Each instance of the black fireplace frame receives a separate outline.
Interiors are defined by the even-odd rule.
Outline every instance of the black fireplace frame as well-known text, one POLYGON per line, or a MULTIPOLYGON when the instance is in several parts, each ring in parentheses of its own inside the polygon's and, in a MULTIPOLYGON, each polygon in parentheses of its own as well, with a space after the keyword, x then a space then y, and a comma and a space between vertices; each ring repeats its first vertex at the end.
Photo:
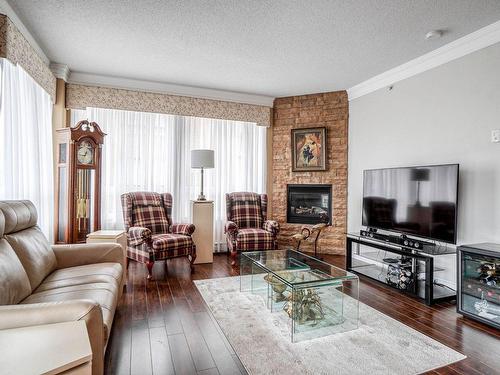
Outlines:
POLYGON ((330 197, 329 201, 328 210, 329 222, 327 223, 331 226, 333 214, 332 208, 333 194, 333 186, 330 184, 287 184, 286 207, 287 219, 287 223, 296 224, 317 224, 321 222, 319 219, 312 217, 301 217, 301 220, 296 219, 296 216, 290 214, 289 201, 289 197, 291 187, 292 188, 328 188, 330 197))

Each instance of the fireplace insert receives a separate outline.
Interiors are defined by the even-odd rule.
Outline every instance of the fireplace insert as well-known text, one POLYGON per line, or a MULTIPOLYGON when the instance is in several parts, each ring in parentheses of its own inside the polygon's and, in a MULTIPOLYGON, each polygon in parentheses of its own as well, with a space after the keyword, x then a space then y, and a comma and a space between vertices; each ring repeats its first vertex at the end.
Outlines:
POLYGON ((324 184, 289 184, 287 187, 287 223, 315 224, 325 222, 331 225, 332 202, 332 186, 324 184))

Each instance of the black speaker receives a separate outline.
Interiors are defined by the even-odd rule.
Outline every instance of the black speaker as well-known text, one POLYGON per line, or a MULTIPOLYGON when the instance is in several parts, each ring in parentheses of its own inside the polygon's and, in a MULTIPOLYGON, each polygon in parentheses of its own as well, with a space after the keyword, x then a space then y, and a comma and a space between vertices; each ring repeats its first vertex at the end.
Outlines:
POLYGON ((401 238, 400 243, 401 245, 416 249, 422 249, 424 245, 424 242, 417 240, 404 237, 405 238, 401 238))

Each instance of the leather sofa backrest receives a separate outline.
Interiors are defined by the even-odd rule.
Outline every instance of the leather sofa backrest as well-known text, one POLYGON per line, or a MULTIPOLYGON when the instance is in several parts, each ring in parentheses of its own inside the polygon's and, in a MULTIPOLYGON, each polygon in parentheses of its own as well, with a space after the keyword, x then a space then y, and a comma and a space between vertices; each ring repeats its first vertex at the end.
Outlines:
POLYGON ((41 231, 36 225, 37 221, 37 216, 36 209, 31 201, 0 201, 0 210, 5 218, 4 233, 4 237, 15 252, 25 271, 30 282, 31 290, 34 290, 43 280, 43 279, 55 269, 57 265, 56 257, 49 243, 41 231))
POLYGON ((2 211, 0 211, 0 238, 2 238, 4 234, 5 228, 5 217, 2 211))
POLYGON ((4 234, 14 233, 34 226, 37 224, 37 214, 36 209, 32 202, 25 200, 13 200, 11 201, 0 201, 0 209, 4 215, 5 223, 4 234))
POLYGON ((19 259, 14 251, 7 241, 3 237, 5 225, 5 217, 2 211, 0 209, 0 305, 17 304, 32 293, 29 279, 19 259))

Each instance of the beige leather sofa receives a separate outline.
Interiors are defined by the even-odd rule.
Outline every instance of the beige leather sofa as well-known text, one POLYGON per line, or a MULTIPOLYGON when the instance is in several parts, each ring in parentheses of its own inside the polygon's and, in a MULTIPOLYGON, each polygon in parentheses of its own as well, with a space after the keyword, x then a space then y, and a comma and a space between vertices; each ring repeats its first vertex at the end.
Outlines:
MULTIPOLYGON (((104 355, 110 332, 116 307, 123 290, 122 274, 125 266, 125 261, 121 247, 116 244, 51 245, 37 226, 37 211, 30 201, 0 201, 0 329, 14 328, 80 320, 86 322, 93 354, 92 363, 92 374, 103 374, 104 355)), ((20 349, 19 360, 30 360, 24 358, 20 349)))

